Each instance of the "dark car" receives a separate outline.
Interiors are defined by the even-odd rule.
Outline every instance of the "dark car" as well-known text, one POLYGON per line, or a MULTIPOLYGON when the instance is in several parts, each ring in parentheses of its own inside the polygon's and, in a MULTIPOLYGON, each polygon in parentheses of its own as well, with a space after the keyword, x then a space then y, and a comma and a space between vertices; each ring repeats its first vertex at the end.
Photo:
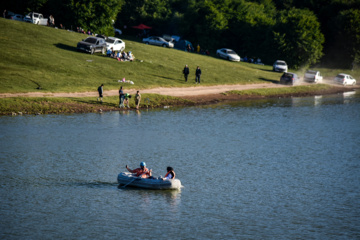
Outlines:
POLYGON ((280 79, 280 84, 294 85, 295 84, 299 81, 298 75, 294 73, 288 72, 284 72, 280 79))
POLYGON ((101 38, 93 37, 89 37, 84 40, 78 43, 77 46, 77 50, 80 51, 88 52, 92 54, 93 54, 96 52, 100 52, 103 54, 105 54, 107 49, 107 47, 105 39, 101 38))

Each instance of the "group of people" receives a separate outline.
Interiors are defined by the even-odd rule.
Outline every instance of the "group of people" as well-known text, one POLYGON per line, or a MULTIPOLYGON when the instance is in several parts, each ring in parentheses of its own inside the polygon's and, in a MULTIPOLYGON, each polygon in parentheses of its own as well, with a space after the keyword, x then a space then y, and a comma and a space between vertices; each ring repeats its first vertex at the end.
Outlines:
MULTIPOLYGON (((122 85, 119 90, 119 108, 125 108, 125 103, 127 108, 130 108, 129 103, 130 98, 132 98, 132 96, 128 93, 126 93, 124 94, 122 85)), ((135 95, 135 101, 136 109, 139 109, 139 107, 141 99, 141 95, 139 91, 140 90, 138 90, 135 95)))
MULTIPOLYGON (((124 95, 123 89, 122 85, 119 90, 119 108, 125 108, 125 104, 127 108, 130 108, 129 103, 130 98, 132 98, 132 97, 129 93, 125 93, 124 95)), ((104 84, 102 84, 98 87, 98 91, 99 97, 98 95, 97 101, 101 100, 100 101, 102 104, 103 102, 103 96, 104 88, 103 90, 104 84)), ((138 90, 135 95, 135 101, 136 109, 139 109, 141 99, 141 95, 139 91, 140 90, 138 90)))
POLYGON ((248 58, 246 55, 243 60, 245 62, 253 63, 263 65, 263 63, 262 63, 260 58, 255 59, 255 57, 253 58, 248 58))
POLYGON ((124 52, 119 51, 117 52, 113 50, 113 48, 107 50, 107 57, 109 57, 117 59, 119 61, 132 61, 136 58, 135 57, 130 50, 129 52, 123 51, 124 52))
MULTIPOLYGON (((153 178, 151 168, 150 170, 146 167, 146 163, 145 162, 141 162, 140 164, 140 168, 133 169, 133 170, 128 167, 128 165, 126 165, 126 169, 130 172, 135 174, 136 177, 147 178, 153 178)), ((163 180, 170 179, 175 179, 175 175, 176 176, 173 168, 169 166, 168 168, 167 166, 167 172, 164 178, 162 178, 163 180)))
MULTIPOLYGON (((195 82, 196 84, 200 84, 201 70, 199 66, 198 65, 195 71, 195 82)), ((185 77, 185 82, 187 82, 188 78, 188 76, 190 72, 188 65, 185 65, 184 70, 183 68, 184 79, 185 77)))

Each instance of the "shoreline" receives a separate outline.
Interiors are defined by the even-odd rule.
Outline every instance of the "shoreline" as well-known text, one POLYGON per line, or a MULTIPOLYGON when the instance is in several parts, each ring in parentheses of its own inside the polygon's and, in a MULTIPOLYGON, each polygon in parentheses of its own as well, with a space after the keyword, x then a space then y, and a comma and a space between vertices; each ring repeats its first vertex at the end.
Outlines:
MULTIPOLYGON (((207 105, 244 100, 301 97, 337 94, 357 90, 360 86, 345 87, 336 85, 328 89, 317 90, 309 92, 298 92, 262 95, 256 94, 236 94, 245 90, 251 90, 265 88, 277 88, 290 87, 285 85, 271 84, 241 85, 224 85, 207 87, 205 86, 197 87, 199 86, 184 89, 174 88, 156 88, 156 92, 154 89, 142 90, 141 93, 145 93, 149 92, 176 98, 171 101, 166 99, 157 103, 156 106, 144 107, 144 105, 138 109, 140 110, 169 107, 179 107, 207 105)), ((1 111, 0 115, 27 115, 81 113, 120 111, 136 110, 136 108, 119 108, 115 103, 106 102, 106 96, 117 96, 117 90, 110 92, 109 90, 108 94, 104 94, 104 104, 95 101, 83 102, 79 101, 59 102, 46 101, 38 103, 40 107, 33 107, 31 103, 26 108, 25 104, 19 107, 20 110, 7 111, 5 112, 1 111)), ((15 101, 23 97, 28 97, 29 93, 25 94, 17 93, 18 97, 0 97, 0 101, 3 99, 14 99, 15 101)), ((78 93, 76 97, 80 98, 83 97, 92 97, 97 98, 98 94, 93 92, 89 96, 88 93, 78 93)), ((50 97, 65 97, 60 95, 64 93, 55 94, 50 97)), ((35 94, 34 98, 47 98, 50 96, 38 96, 35 94)), ((141 101, 144 104, 145 99, 141 101)), ((72 93, 65 93, 67 95, 72 93)))

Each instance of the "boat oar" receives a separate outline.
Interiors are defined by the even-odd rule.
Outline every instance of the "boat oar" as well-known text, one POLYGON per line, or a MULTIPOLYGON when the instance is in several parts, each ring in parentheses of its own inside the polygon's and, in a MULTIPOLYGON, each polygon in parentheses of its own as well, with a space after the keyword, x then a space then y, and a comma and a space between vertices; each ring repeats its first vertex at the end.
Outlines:
POLYGON ((131 183, 137 179, 138 178, 134 178, 134 179, 130 181, 130 182, 120 188, 124 188, 131 183))
POLYGON ((131 183, 135 181, 136 179, 141 178, 143 174, 150 172, 151 170, 148 171, 143 173, 139 176, 136 178, 135 178, 125 185, 120 188, 125 188, 127 186, 131 183))

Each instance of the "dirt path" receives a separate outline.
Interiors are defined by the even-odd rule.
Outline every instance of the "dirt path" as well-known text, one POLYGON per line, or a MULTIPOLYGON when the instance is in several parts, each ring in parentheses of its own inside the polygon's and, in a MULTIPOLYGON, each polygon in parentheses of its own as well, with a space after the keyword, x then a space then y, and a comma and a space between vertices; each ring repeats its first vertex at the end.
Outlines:
MULTIPOLYGON (((263 84, 235 85, 228 85, 206 86, 196 85, 192 87, 186 87, 180 88, 176 87, 172 88, 157 88, 140 90, 140 93, 151 93, 165 95, 181 97, 188 96, 195 96, 204 95, 217 94, 233 90, 243 90, 265 88, 273 88, 288 87, 284 85, 275 84, 271 83, 265 83, 263 84)), ((63 93, 38 92, 20 93, 0 93, 0 98, 15 97, 97 97, 98 93, 96 91, 92 92, 85 92, 63 93)), ((104 90, 104 96, 118 96, 118 90, 106 90, 106 87, 104 90)), ((138 89, 133 88, 128 90, 126 86, 124 86, 124 91, 134 95, 138 89)))
MULTIPOLYGON (((135 94, 137 90, 140 90, 140 93, 151 93, 170 96, 190 98, 206 96, 211 97, 211 95, 218 95, 225 92, 233 90, 244 90, 257 89, 276 88, 289 87, 291 86, 277 84, 273 83, 260 83, 262 84, 234 85, 227 85, 207 86, 195 85, 191 87, 185 87, 161 88, 163 87, 148 89, 137 89, 132 86, 128 88, 125 84, 124 91, 131 94, 135 94)), ((97 97, 98 95, 97 91, 89 92, 80 92, 66 93, 62 92, 56 93, 46 92, 42 92, 38 92, 18 93, 0 93, 0 98, 17 97, 97 97)), ((118 96, 118 90, 106 90, 106 87, 104 90, 104 96, 118 96)), ((330 82, 324 82, 324 83, 345 89, 350 88, 354 89, 360 87, 359 85, 353 86, 348 86, 344 87, 340 85, 335 85, 330 82)), ((309 83, 303 83, 300 85, 312 85, 309 83)))

